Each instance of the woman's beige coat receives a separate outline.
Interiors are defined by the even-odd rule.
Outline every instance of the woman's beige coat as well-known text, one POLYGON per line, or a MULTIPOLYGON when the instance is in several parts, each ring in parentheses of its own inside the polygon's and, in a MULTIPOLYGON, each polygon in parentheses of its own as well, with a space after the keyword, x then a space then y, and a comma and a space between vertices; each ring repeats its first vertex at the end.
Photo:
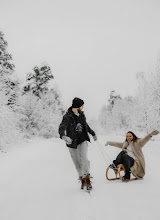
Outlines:
MULTIPOLYGON (((142 147, 151 139, 151 135, 150 134, 145 137, 141 139, 139 139, 135 142, 132 141, 132 149, 136 157, 134 164, 131 168, 131 171, 134 176, 138 178, 143 178, 145 174, 145 161, 144 156, 142 151, 142 147)), ((120 148, 124 151, 125 151, 125 149, 128 145, 129 144, 126 140, 124 143, 118 142, 116 142, 108 141, 108 144, 112 146, 114 146, 120 148)))

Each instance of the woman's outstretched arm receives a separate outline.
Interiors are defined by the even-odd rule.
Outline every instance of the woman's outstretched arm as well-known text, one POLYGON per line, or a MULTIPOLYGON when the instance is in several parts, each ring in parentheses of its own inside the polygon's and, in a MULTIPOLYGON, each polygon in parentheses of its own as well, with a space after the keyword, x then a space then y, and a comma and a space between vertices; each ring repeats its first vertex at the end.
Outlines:
POLYGON ((139 143, 142 148, 152 137, 153 136, 159 134, 159 131, 155 130, 143 138, 139 140, 139 143))
POLYGON ((110 145, 110 146, 114 146, 120 148, 124 147, 123 146, 123 143, 121 142, 117 142, 110 141, 106 142, 105 146, 110 145))

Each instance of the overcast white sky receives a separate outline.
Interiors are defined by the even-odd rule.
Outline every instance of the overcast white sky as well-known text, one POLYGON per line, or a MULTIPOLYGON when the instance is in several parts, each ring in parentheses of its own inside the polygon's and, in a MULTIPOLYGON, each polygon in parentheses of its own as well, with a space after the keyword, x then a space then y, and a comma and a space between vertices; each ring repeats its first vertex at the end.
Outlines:
POLYGON ((115 90, 123 96, 129 94, 133 94, 136 90, 136 72, 147 71, 155 61, 160 50, 160 0, 78 0, 16 0, 12 1, 6 0, 0 0, 0 28, 4 33, 9 45, 8 50, 13 56, 14 62, 16 65, 16 72, 20 78, 25 78, 25 73, 30 72, 34 66, 46 61, 52 68, 55 79, 62 93, 64 101, 67 107, 71 104, 71 100, 76 96, 85 100, 85 110, 88 114, 96 117, 101 106, 108 100, 110 91, 115 90))

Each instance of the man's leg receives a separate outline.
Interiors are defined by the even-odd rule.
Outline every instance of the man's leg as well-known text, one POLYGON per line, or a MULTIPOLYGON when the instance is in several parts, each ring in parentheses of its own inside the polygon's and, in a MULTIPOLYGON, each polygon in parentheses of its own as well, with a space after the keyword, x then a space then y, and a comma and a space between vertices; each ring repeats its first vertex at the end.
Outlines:
POLYGON ((79 177, 82 177, 83 175, 81 167, 81 160, 78 149, 72 148, 68 148, 73 162, 78 173, 79 177))
POLYGON ((87 190, 91 190, 92 188, 91 182, 90 179, 90 161, 89 161, 87 156, 88 152, 88 144, 86 140, 84 143, 83 141, 82 145, 81 143, 78 149, 80 151, 80 155, 82 164, 81 165, 83 175, 83 179, 84 183, 83 185, 83 182, 81 187, 83 190, 84 185, 85 184, 86 184, 87 190))
POLYGON ((86 140, 85 142, 84 142, 79 145, 78 146, 77 150, 78 150, 80 156, 81 162, 81 172, 83 175, 81 176, 86 177, 90 172, 90 160, 89 162, 87 155, 88 157, 88 144, 86 140))

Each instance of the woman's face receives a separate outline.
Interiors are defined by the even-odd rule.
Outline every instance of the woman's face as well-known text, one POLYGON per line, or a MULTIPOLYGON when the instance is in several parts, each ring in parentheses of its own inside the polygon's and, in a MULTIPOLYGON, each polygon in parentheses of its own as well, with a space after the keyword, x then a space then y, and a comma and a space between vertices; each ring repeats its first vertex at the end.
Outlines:
POLYGON ((131 142, 133 139, 133 135, 131 133, 127 133, 127 136, 126 137, 128 142, 131 142))

